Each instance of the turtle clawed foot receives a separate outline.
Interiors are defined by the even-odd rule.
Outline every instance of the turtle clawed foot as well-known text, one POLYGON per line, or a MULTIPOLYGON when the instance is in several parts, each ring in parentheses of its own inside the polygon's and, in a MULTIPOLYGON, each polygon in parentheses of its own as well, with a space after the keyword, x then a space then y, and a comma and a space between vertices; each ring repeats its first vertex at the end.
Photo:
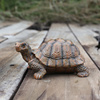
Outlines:
POLYGON ((85 71, 81 72, 79 72, 78 71, 77 76, 81 77, 85 77, 89 76, 89 72, 85 71))
POLYGON ((37 79, 42 79, 45 74, 46 74, 46 70, 42 71, 39 72, 35 73, 34 74, 34 78, 37 79))
POLYGON ((42 79, 43 75, 39 73, 35 73, 34 76, 35 79, 42 79))

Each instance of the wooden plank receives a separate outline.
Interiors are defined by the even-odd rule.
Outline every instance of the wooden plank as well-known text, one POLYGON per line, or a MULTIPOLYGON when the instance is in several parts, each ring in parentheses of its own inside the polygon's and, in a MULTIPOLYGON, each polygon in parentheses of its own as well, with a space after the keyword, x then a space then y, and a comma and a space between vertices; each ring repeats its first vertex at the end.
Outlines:
POLYGON ((29 70, 27 75, 22 84, 20 88, 20 92, 17 92, 17 96, 15 96, 14 100, 28 100, 26 99, 34 100, 32 99, 37 100, 66 100, 61 98, 65 98, 63 92, 64 94, 64 90, 63 90, 65 87, 64 88, 65 84, 65 77, 62 76, 64 75, 58 75, 58 77, 57 77, 54 75, 48 76, 50 75, 46 75, 45 78, 39 81, 40 80, 34 80, 33 77, 33 71, 31 70, 29 70), (57 91, 60 89, 58 88, 62 89, 60 91, 62 92, 57 91), (57 93, 60 94, 56 96, 55 94, 57 93), (49 97, 46 96, 49 95, 49 97), (59 88, 58 87, 59 84, 59 88), (53 92, 52 90, 53 88, 53 92), (60 84, 61 83, 63 84, 60 84), (62 99, 59 99, 60 98, 62 99))
POLYGON ((22 31, 27 28, 33 24, 32 22, 24 21, 17 23, 4 28, 0 29, 0 36, 10 35, 14 35, 22 31))
POLYGON ((73 41, 79 48, 81 52, 82 55, 84 55, 86 61, 84 65, 88 67, 90 72, 90 76, 86 78, 81 78, 74 75, 55 75, 47 75, 41 80, 36 80, 32 78, 31 79, 30 73, 32 76, 32 74, 29 70, 28 74, 24 80, 17 93, 14 99, 15 100, 25 100, 29 99, 40 100, 74 100, 72 99, 79 100, 99 100, 100 98, 99 81, 100 83, 100 73, 96 66, 95 65, 84 50, 80 44, 74 36, 68 29, 67 25, 63 24, 53 24, 50 29, 46 39, 46 41, 53 38, 60 38, 69 39, 73 41), (46 82, 45 85, 44 87, 44 82, 46 82), (42 92, 42 93, 40 92, 41 90, 42 92))
POLYGON ((81 27, 77 25, 70 25, 70 29, 71 28, 73 32, 76 36, 80 42, 81 44, 87 52, 89 55, 100 69, 100 60, 99 62, 100 56, 99 57, 100 54, 100 50, 97 50, 96 46, 98 45, 98 41, 93 37, 100 35, 98 34, 97 34, 87 27, 86 26, 82 27, 81 27))
POLYGON ((68 27, 64 27, 60 25, 63 25, 63 24, 56 24, 56 26, 54 25, 52 26, 52 28, 50 28, 49 32, 45 40, 45 41, 48 41, 49 39, 63 38, 63 39, 66 39, 66 33, 70 33, 71 32, 70 29, 68 27), (55 26, 54 28, 53 26, 55 26), (56 27, 56 29, 55 28, 56 27), (61 27, 60 27, 61 26, 61 27), (58 28, 57 28, 58 27, 58 28))
MULTIPOLYGON (((26 70, 28 65, 25 62, 22 58, 20 54, 21 53, 16 52, 15 49, 15 45, 14 47, 13 42, 16 42, 12 40, 12 45, 6 46, 4 47, 6 48, 1 48, 0 51, 0 56, 1 54, 0 59, 0 100, 8 100, 12 97, 14 93, 17 88, 17 87, 22 79, 23 75, 24 74, 26 70)), ((25 34, 23 35, 23 33, 19 33, 21 34, 24 36, 19 38, 21 39, 17 38, 19 39, 16 39, 16 41, 18 40, 22 42, 23 41, 27 41, 28 43, 28 38, 29 38, 29 41, 33 43, 32 45, 37 47, 42 43, 43 39, 46 35, 47 31, 39 32, 37 33, 36 31, 35 33, 31 30, 27 30, 27 33, 30 35, 28 36, 27 35, 27 39, 25 34), (35 42, 31 41, 30 37, 31 38, 35 39, 34 38, 36 37, 39 41, 35 40, 37 41, 34 40, 34 41, 35 42), (32 33, 31 35, 28 33, 32 33), (41 34, 42 32, 42 36, 41 34), (31 32, 28 32, 29 31, 31 32)), ((11 40, 7 41, 9 42, 8 45, 11 41, 11 40)))
MULTIPOLYGON (((65 80, 66 80, 66 84, 65 82, 66 86, 64 87, 69 89, 65 89, 66 93, 65 98, 67 97, 68 100, 72 100, 73 99, 78 100, 82 100, 82 98, 85 98, 85 100, 91 100, 91 92, 90 81, 86 78, 84 81, 82 77, 81 79, 79 78, 74 76, 73 78, 73 76, 69 78, 69 76, 67 76, 65 80), (75 83, 75 82, 80 83, 80 85, 76 84, 75 83), (86 86, 86 90, 82 88, 85 88, 83 87, 86 86), (73 91, 72 89, 73 86, 73 91), (83 84, 84 82, 84 85, 83 84)), ((63 26, 59 24, 56 25, 51 26, 53 27, 53 28, 52 32, 54 32, 50 34, 52 34, 51 37, 49 36, 50 39, 54 38, 53 37, 52 35, 56 32, 55 31, 58 33, 55 37, 57 36, 57 38, 59 38, 63 37, 65 39, 69 39, 73 41, 73 43, 75 43, 79 48, 81 52, 84 56, 87 62, 84 64, 89 67, 91 68, 89 69, 92 70, 93 65, 95 67, 95 66, 91 60, 81 46, 75 38, 71 32, 67 32, 67 28, 66 27, 68 26, 64 25, 63 26), (60 31, 59 30, 59 29, 64 29, 60 31), (89 65, 88 60, 90 63, 90 65, 89 65), (90 66, 92 65, 92 67, 90 67, 90 66)), ((97 68, 96 70, 98 71, 97 68)), ((60 89, 59 90, 60 92, 60 89)), ((57 97, 57 94, 56 95, 57 97)))
MULTIPOLYGON (((29 37, 30 39, 33 35, 33 37, 38 34, 38 31, 32 30, 24 30, 24 31, 17 35, 12 37, 13 38, 10 38, 6 41, 0 44, 0 56, 1 54, 0 59, 0 63, 1 65, 4 61, 4 59, 6 59, 11 58, 15 53, 16 55, 16 52, 14 48, 15 46, 15 42, 19 42, 17 41, 22 42, 28 39, 29 37)), ((1 67, 0 66, 0 68, 1 68, 1 67)))
POLYGON ((100 35, 100 24, 98 25, 88 25, 82 26, 88 28, 90 30, 98 33, 98 31, 100 35))
POLYGON ((31 100, 35 99, 33 100, 40 100, 38 99, 37 99, 37 95, 40 96, 41 99, 43 96, 43 100, 45 100, 47 99, 44 99, 45 95, 46 90, 45 92, 45 90, 47 86, 45 85, 48 83, 44 82, 44 81, 43 79, 40 83, 38 80, 33 80, 33 75, 32 77, 33 71, 31 70, 29 70, 27 75, 25 79, 25 83, 23 83, 23 86, 21 87, 23 87, 21 91, 23 92, 18 93, 18 96, 14 97, 18 100, 29 100, 27 99, 31 100), (21 97, 21 98, 18 97, 22 96, 21 97), (29 96, 31 97, 28 97, 29 96))
POLYGON ((40 45, 42 40, 43 42, 45 38, 48 31, 40 31, 39 33, 35 35, 35 39, 34 37, 31 37, 27 40, 25 41, 29 43, 27 44, 31 44, 30 45, 33 49, 37 49, 40 45), (40 38, 39 39, 39 37, 40 37, 40 38))
POLYGON ((82 42, 83 42, 82 45, 91 45, 96 44, 97 46, 98 43, 94 37, 94 36, 98 36, 98 34, 88 29, 89 28, 82 27, 76 24, 74 25, 69 24, 71 25, 69 25, 71 29, 75 35, 80 36, 76 38, 79 38, 81 43, 82 42))
POLYGON ((0 43, 6 40, 8 38, 2 37, 0 37, 0 43))
POLYGON ((6 27, 13 24, 17 23, 18 22, 8 21, 3 21, 5 22, 1 21, 0 24, 0 28, 6 27))
POLYGON ((14 36, 9 37, 9 39, 0 44, 0 49, 3 48, 13 45, 12 46, 16 45, 15 44, 15 42, 20 41, 18 42, 24 41, 28 38, 29 38, 35 35, 38 31, 34 30, 27 30, 29 29, 25 30, 21 32, 19 32, 21 33, 14 36))

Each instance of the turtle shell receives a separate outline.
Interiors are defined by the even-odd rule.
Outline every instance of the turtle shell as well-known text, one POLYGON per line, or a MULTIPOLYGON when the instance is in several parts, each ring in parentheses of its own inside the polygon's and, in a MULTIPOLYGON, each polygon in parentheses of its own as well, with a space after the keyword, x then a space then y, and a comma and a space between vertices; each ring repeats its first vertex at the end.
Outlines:
POLYGON ((59 39, 59 38, 57 39, 52 39, 48 41, 43 43, 38 49, 34 51, 35 55, 39 60, 41 63, 49 67, 75 67, 84 63, 84 59, 80 53, 79 49, 69 40, 59 39))

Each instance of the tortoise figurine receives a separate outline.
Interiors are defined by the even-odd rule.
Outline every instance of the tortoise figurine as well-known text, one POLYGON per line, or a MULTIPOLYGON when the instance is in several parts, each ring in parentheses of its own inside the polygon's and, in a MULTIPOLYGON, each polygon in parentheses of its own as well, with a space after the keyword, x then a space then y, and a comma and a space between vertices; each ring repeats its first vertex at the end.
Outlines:
POLYGON ((74 72, 78 75, 76 76, 83 77, 87 77, 89 74, 88 68, 84 66, 84 63, 85 61, 83 57, 80 53, 79 49, 72 43, 73 42, 69 40, 65 40, 63 39, 60 38, 56 39, 52 39, 41 44, 39 48, 35 50, 32 50, 30 46, 26 43, 18 43, 18 41, 15 45, 17 53, 18 52, 20 52, 24 60, 28 63, 29 67, 33 69, 35 71, 34 76, 35 79, 39 79, 43 78, 43 76, 48 72, 52 72, 50 73, 54 72, 54 73, 58 72, 69 73, 74 73, 74 72))

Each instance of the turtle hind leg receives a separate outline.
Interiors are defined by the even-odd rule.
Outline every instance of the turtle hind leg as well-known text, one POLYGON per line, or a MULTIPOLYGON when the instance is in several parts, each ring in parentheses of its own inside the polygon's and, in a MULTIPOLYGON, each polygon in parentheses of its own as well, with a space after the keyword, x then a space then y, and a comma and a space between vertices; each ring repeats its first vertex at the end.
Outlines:
POLYGON ((79 65, 81 66, 78 66, 76 70, 77 72, 77 76, 81 77, 85 77, 89 76, 89 72, 88 68, 83 65, 79 65))

